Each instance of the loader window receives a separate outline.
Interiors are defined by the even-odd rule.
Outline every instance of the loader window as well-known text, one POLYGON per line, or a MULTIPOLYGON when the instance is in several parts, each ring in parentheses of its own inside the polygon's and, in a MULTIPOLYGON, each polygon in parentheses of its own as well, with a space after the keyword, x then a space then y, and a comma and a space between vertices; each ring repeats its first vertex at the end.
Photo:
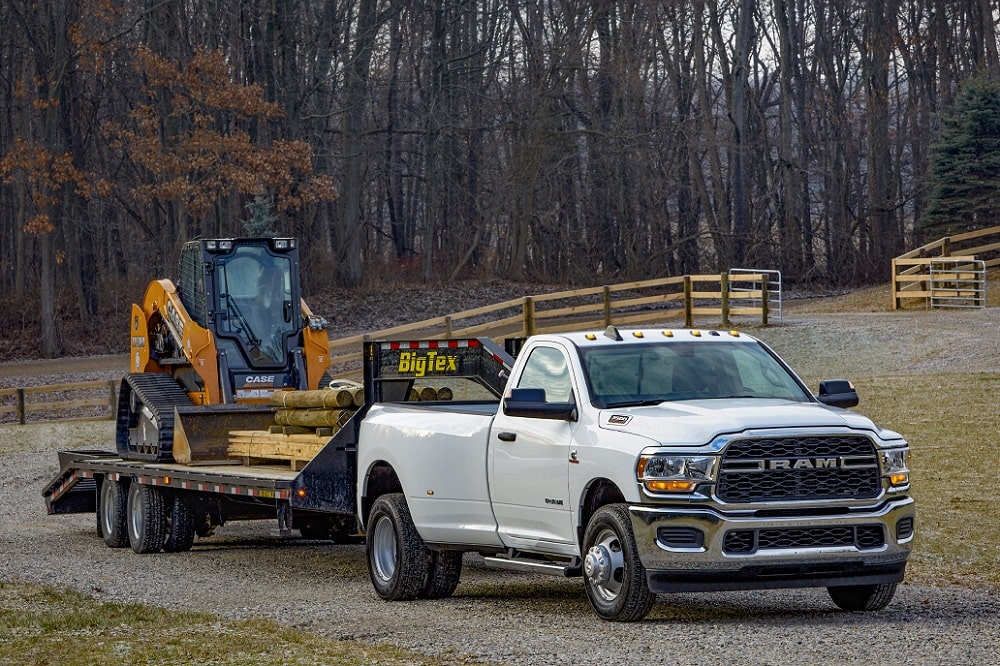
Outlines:
POLYGON ((237 339, 255 365, 286 365, 286 343, 289 335, 298 331, 298 309, 292 307, 291 261, 286 257, 271 255, 264 246, 246 246, 236 248, 232 254, 219 258, 216 271, 218 278, 219 334, 230 334, 237 339))

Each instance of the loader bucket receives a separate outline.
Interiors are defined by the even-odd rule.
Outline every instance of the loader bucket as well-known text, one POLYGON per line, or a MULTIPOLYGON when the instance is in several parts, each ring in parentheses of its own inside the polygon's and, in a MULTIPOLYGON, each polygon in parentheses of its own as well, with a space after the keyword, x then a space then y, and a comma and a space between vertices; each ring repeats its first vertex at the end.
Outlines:
POLYGON ((176 462, 186 464, 228 461, 229 433, 233 431, 266 430, 273 424, 274 408, 266 406, 230 405, 214 405, 208 406, 175 407, 173 442, 173 457, 176 462))

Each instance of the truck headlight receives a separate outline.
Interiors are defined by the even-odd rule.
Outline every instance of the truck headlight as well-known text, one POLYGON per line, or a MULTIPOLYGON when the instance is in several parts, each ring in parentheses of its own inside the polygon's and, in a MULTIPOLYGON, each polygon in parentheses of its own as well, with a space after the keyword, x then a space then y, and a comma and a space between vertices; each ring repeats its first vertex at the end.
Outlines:
POLYGON ((692 456, 654 454, 640 456, 636 472, 638 481, 651 493, 692 493, 699 484, 714 481, 718 458, 714 456, 692 456))
POLYGON ((882 467, 884 476, 888 479, 891 486, 904 486, 909 484, 909 472, 906 462, 908 449, 891 449, 882 451, 882 467))

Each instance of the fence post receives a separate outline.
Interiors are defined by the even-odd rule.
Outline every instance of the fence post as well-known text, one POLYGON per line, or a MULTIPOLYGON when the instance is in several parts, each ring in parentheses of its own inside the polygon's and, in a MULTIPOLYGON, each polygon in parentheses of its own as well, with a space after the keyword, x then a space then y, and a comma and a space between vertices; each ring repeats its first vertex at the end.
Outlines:
POLYGON ((109 380, 109 400, 110 414, 109 418, 113 420, 117 417, 117 380, 109 380))
POLYGON ((684 294, 685 327, 689 328, 693 328, 694 324, 693 319, 693 305, 692 286, 691 275, 685 275, 683 284, 684 294))
POLYGON ((730 326, 729 315, 730 308, 729 297, 729 275, 723 272, 720 276, 721 313, 721 325, 728 327, 730 326))
POLYGON ((768 325, 769 311, 769 288, 767 280, 762 281, 761 297, 762 295, 761 303, 762 325, 767 326, 768 325))
POLYGON ((24 425, 26 421, 25 391, 24 388, 17 388, 17 412, 19 424, 24 425))
POLYGON ((450 315, 446 315, 444 318, 445 322, 445 338, 450 339, 453 334, 452 320, 450 315))
POLYGON ((611 312, 610 287, 606 284, 603 289, 604 326, 606 327, 611 325, 611 312))
POLYGON ((524 298, 522 309, 523 313, 523 325, 524 335, 527 337, 535 334, 535 323, 533 299, 530 295, 524 298))
POLYGON ((901 300, 898 295, 897 267, 897 263, 894 257, 891 262, 891 279, 892 301, 892 310, 895 310, 899 309, 901 300))

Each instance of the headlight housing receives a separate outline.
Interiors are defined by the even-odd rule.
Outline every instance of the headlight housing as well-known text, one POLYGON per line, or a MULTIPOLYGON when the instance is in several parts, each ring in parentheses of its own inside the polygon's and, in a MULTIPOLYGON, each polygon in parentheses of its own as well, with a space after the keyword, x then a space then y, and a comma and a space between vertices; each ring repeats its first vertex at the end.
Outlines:
POLYGON ((714 482, 718 463, 718 456, 659 454, 648 454, 640 456, 635 473, 638 481, 649 493, 692 493, 700 483, 714 482))
POLYGON ((908 449, 888 449, 882 451, 882 469, 884 477, 888 479, 890 486, 895 487, 905 486, 909 484, 909 470, 907 466, 908 449))

